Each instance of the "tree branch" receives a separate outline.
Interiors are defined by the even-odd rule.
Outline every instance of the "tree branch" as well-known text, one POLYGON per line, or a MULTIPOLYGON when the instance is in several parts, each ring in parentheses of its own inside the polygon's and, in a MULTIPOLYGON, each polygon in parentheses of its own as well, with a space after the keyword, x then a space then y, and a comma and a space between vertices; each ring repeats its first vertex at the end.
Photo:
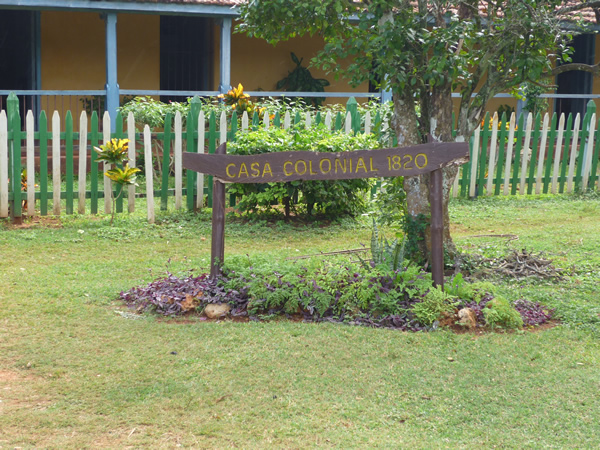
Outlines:
POLYGON ((562 73, 573 71, 582 71, 590 73, 596 75, 600 74, 600 62, 594 65, 589 65, 581 63, 572 63, 561 65, 555 68, 551 72, 544 74, 550 76, 556 76, 562 73))
POLYGON ((596 8, 600 7, 600 1, 583 1, 583 2, 563 7, 556 10, 556 15, 560 15, 583 10, 589 8, 596 8))

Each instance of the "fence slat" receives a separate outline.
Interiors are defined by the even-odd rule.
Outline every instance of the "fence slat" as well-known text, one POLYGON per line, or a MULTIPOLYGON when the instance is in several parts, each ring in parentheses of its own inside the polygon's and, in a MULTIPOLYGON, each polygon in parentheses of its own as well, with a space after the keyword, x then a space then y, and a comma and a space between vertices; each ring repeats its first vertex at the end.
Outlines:
POLYGON ((144 158, 146 178, 147 219, 149 223, 155 223, 154 191, 154 186, 152 172, 152 153, 151 134, 149 126, 145 124, 143 137, 144 149, 144 158))
POLYGON ((529 170, 527 180, 527 194, 531 194, 533 189, 533 185, 535 180, 535 170, 538 158, 539 147, 540 129, 541 116, 539 113, 535 115, 532 137, 531 151, 529 161, 529 170))
MULTIPOLYGON (((132 169, 137 167, 136 156, 136 134, 135 121, 133 113, 129 111, 127 118, 128 149, 128 155, 129 165, 132 169)), ((135 210, 135 197, 136 185, 132 184, 128 186, 128 212, 132 214, 135 210)))
POLYGON ((371 128, 372 122, 371 115, 370 111, 367 111, 365 115, 364 128, 364 134, 371 134, 371 128))
POLYGON ((554 155, 553 162, 553 172, 551 188, 551 193, 556 195, 558 188, 558 177, 560 168, 561 154, 563 143, 564 132, 565 122, 565 117, 564 113, 560 115, 557 137, 554 155))
POLYGON ((0 114, 0 218, 7 218, 9 214, 8 188, 9 190, 8 181, 8 131, 7 116, 5 111, 1 109, 0 114))
POLYGON ((40 204, 40 213, 43 217, 48 214, 48 138, 47 117, 45 111, 41 111, 38 122, 39 136, 40 175, 39 178, 40 204))
POLYGON ((52 170, 53 192, 53 215, 60 215, 61 211, 60 196, 61 198, 61 177, 60 140, 60 117, 58 111, 54 111, 52 118, 52 170))
POLYGON ((79 126, 79 140, 78 155, 79 159, 78 168, 78 214, 85 214, 86 190, 87 164, 87 125, 88 125, 86 112, 82 111, 80 115, 79 126))
POLYGON ((573 130, 572 143, 570 153, 570 157, 568 173, 567 186, 567 192, 572 194, 573 190, 574 180, 573 180, 575 173, 575 166, 578 152, 578 148, 580 129, 580 114, 577 114, 575 120, 573 130))
POLYGON ((67 111, 65 121, 65 167, 66 189, 66 214, 73 214, 74 202, 74 159, 73 136, 73 120, 71 111, 67 111))
MULTIPOLYGON (((248 114, 245 110, 242 115, 242 122, 241 131, 245 133, 246 132, 248 131, 249 123, 249 119, 248 114)), ((285 120, 287 120, 288 121, 288 125, 284 128, 289 128, 289 116, 289 112, 287 112, 285 120)), ((209 128, 210 126, 210 117, 209 119, 209 128)))
POLYGON ((519 185, 519 173, 522 150, 523 150, 524 121, 525 115, 522 113, 518 120, 518 123, 516 135, 516 145, 513 154, 513 174, 510 181, 511 183, 511 195, 516 195, 516 192, 519 185))
POLYGON ((488 171, 486 190, 486 195, 493 195, 492 186, 494 176, 496 164, 496 157, 498 137, 498 115, 496 111, 493 116, 492 123, 492 134, 490 146, 490 151, 488 171))
POLYGON ((325 116, 324 122, 325 126, 328 130, 331 130, 332 124, 332 115, 331 111, 328 111, 325 116))
POLYGON ((90 206, 91 214, 98 214, 98 173, 99 165, 96 159, 96 152, 93 148, 98 146, 98 141, 99 137, 98 126, 99 119, 96 111, 93 111, 91 117, 91 126, 90 143, 91 147, 90 156, 91 160, 90 165, 90 187, 91 191, 90 196, 90 206))
POLYGON ((481 128, 481 136, 480 151, 478 157, 477 187, 477 191, 475 195, 482 195, 484 190, 485 182, 485 175, 487 164, 487 150, 489 146, 490 128, 490 116, 488 111, 485 115, 483 124, 481 128))
POLYGON ((474 137, 473 141, 471 161, 470 160, 471 167, 470 180, 469 193, 469 197, 475 197, 476 195, 477 172, 479 155, 480 143, 480 131, 481 127, 477 127, 474 133, 474 137))
MULTIPOLYGON (((596 142, 593 148, 592 164, 590 172, 590 181, 589 179, 590 188, 593 189, 598 181, 598 188, 600 191, 600 177, 597 172, 598 168, 600 149, 600 139, 596 139, 596 142)), ((598 123, 596 123, 596 128, 600 133, 600 127, 598 123)))
MULTIPOLYGON (((111 214, 112 210, 112 181, 107 177, 103 175, 104 187, 104 214, 111 214)), ((108 144, 111 139, 111 125, 109 113, 105 112, 103 115, 103 143, 104 145, 108 144)), ((111 169, 111 165, 105 162, 103 164, 103 173, 105 173, 111 169)))
POLYGON ((567 176, 569 144, 572 136, 573 115, 569 114, 567 121, 566 129, 564 135, 564 146, 562 151, 561 164, 561 168, 559 182, 559 193, 563 193, 566 180, 567 176))
POLYGON ((495 182, 494 195, 499 195, 503 179, 502 176, 502 170, 503 170, 505 161, 507 125, 508 124, 505 111, 501 116, 500 123, 500 128, 498 148, 498 158, 496 166, 495 182))
POLYGON ((263 125, 265 130, 268 130, 270 126, 270 123, 269 114, 266 110, 263 115, 263 125))
POLYGON ((539 149, 539 153, 537 169, 536 183, 536 187, 535 191, 536 195, 542 194, 542 180, 544 167, 546 159, 546 146, 547 142, 549 121, 549 116, 547 112, 544 116, 542 126, 541 140, 539 149))
POLYGON ((174 166, 175 188, 175 209, 179 211, 182 207, 182 191, 183 193, 182 173, 183 169, 182 164, 182 119, 181 114, 178 110, 175 115, 175 134, 174 157, 174 166))
POLYGON ((526 192, 525 185, 527 174, 528 163, 529 163, 531 148, 530 150, 533 121, 533 116, 531 112, 527 116, 526 128, 525 133, 525 139, 522 150, 521 155, 522 153, 521 168, 519 190, 519 195, 524 195, 526 192))
POLYGON ((508 140, 506 154, 505 167, 503 183, 503 195, 509 195, 510 181, 511 166, 513 157, 514 141, 516 122, 516 114, 512 112, 510 119, 508 140))
MULTIPOLYGON (((216 119, 215 112, 211 111, 209 118, 208 146, 208 154, 214 154, 216 147, 217 132, 216 129, 216 119)), ((212 176, 211 176, 207 176, 208 191, 207 202, 209 207, 212 207, 213 178, 212 176)), ((248 128, 248 116, 246 112, 243 113, 246 117, 246 125, 248 128)), ((242 117, 242 123, 244 123, 244 119, 242 117)))
POLYGON ((585 157, 583 168, 582 190, 587 192, 592 163, 592 159, 595 140, 595 128, 597 119, 596 117, 596 113, 593 113, 590 120, 589 125, 589 139, 586 145, 586 149, 584 153, 585 157))
MULTIPOLYGON (((199 112, 197 125, 198 133, 198 138, 197 153, 205 153, 205 115, 203 111, 199 112)), ((204 205, 204 173, 198 173, 197 182, 197 189, 196 208, 201 209, 204 205)))
POLYGON ((27 184, 27 214, 32 217, 35 213, 35 170, 34 125, 34 119, 33 112, 29 110, 26 116, 26 170, 27 176, 26 180, 27 184))
POLYGON ((169 173, 170 171, 171 146, 172 134, 172 115, 169 111, 166 115, 164 123, 163 144, 162 162, 159 162, 162 168, 161 172, 160 207, 161 210, 167 210, 168 206, 169 173))
POLYGON ((311 121, 311 116, 310 112, 307 111, 305 115, 305 128, 310 128, 312 120, 311 121))
POLYGON ((345 118, 344 129, 344 133, 347 134, 352 134, 352 115, 350 111, 348 111, 345 118))

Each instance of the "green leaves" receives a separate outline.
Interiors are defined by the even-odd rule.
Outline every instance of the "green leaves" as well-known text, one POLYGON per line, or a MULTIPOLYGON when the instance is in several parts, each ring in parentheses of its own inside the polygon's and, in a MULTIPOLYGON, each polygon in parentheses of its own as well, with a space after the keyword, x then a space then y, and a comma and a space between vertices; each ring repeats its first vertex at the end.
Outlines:
POLYGON ((110 164, 121 164, 127 157, 128 143, 128 139, 113 139, 106 144, 99 147, 94 147, 94 149, 98 154, 96 158, 97 161, 102 161, 106 162, 110 164))
POLYGON ((130 168, 127 163, 123 168, 116 167, 116 168, 108 170, 105 174, 108 178, 120 185, 134 185, 136 180, 136 174, 141 170, 137 168, 130 168))

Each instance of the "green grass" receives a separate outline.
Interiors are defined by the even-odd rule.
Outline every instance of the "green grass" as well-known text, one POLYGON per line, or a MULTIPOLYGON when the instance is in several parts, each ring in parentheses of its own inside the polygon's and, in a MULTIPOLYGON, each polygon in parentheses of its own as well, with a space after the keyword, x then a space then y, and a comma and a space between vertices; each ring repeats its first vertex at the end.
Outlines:
MULTIPOLYGON (((55 227, 30 224, 18 230, 0 223, 0 448, 169 447, 219 448, 402 447, 430 448, 549 447, 595 447, 600 440, 600 316, 600 258, 599 197, 498 198, 454 202, 450 207, 455 239, 460 248, 494 257, 506 250, 506 238, 472 236, 484 234, 516 234, 519 238, 508 245, 547 253, 572 274, 563 282, 551 284, 533 281, 498 281, 498 286, 511 300, 522 296, 555 306, 566 324, 546 331, 473 336, 442 332, 417 334, 330 324, 205 322, 195 317, 184 321, 145 316, 132 320, 115 299, 120 291, 150 280, 164 271, 168 258, 173 271, 208 267, 210 252, 210 218, 207 212, 197 216, 175 212, 159 214, 156 226, 144 223, 143 210, 130 217, 120 214, 111 229, 108 218, 63 217, 55 227)), ((297 226, 285 224, 227 223, 225 255, 270 254, 275 258, 357 247, 370 241, 368 220, 297 226)))

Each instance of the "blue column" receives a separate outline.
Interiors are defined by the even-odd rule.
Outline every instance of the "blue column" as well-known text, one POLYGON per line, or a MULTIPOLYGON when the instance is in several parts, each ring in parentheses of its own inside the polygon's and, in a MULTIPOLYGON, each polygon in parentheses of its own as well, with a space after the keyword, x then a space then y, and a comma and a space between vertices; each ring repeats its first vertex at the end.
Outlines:
POLYGON ((115 128, 117 108, 119 107, 119 86, 117 80, 117 14, 114 12, 108 12, 105 17, 106 49, 106 83, 105 87, 106 93, 106 111, 108 111, 111 117, 111 126, 113 132, 115 128))
POLYGON ((220 56, 220 82, 219 89, 220 93, 227 93, 231 86, 231 42, 232 22, 232 18, 223 18, 221 25, 221 33, 220 56))

